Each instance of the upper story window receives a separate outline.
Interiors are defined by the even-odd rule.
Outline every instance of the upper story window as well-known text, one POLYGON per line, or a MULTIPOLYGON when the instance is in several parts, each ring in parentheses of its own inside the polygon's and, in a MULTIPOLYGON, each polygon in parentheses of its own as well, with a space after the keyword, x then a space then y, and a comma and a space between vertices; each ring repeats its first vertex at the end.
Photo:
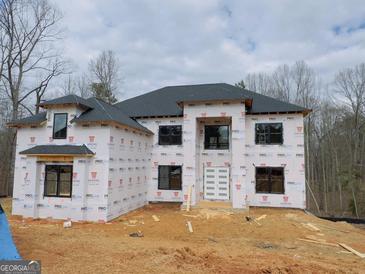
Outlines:
POLYGON ((65 139, 67 136, 67 113, 58 113, 54 114, 53 133, 53 138, 56 139, 65 139))
POLYGON ((282 123, 257 123, 255 126, 255 143, 258 144, 283 144, 283 127, 282 123))
POLYGON ((256 167, 256 193, 263 193, 280 194, 284 194, 284 168, 282 167, 256 167))
POLYGON ((206 125, 205 127, 205 131, 204 148, 207 149, 215 149, 224 150, 229 149, 229 126, 227 125, 206 125))
POLYGON ((172 126, 160 126, 159 129, 159 145, 181 145, 182 143, 182 126, 180 125, 174 126, 176 125, 172 126))

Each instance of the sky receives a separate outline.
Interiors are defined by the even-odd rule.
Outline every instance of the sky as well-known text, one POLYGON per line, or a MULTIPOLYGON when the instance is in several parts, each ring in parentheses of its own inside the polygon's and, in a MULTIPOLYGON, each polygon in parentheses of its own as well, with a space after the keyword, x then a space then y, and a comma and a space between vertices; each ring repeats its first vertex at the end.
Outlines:
POLYGON ((112 50, 117 54, 121 67, 121 78, 119 99, 126 99, 164 86, 224 82, 233 84, 244 78, 247 73, 262 72, 272 72, 279 64, 291 64, 301 59, 309 64, 325 82, 330 82, 338 70, 350 67, 365 61, 365 1, 347 0, 349 1, 323 0, 290 1, 282 0, 262 1, 234 0, 230 1, 208 0, 67 0, 58 1, 53 0, 63 14, 62 26, 65 30, 64 37, 60 42, 65 55, 74 65, 76 73, 86 71, 89 60, 96 57, 102 50, 112 50))

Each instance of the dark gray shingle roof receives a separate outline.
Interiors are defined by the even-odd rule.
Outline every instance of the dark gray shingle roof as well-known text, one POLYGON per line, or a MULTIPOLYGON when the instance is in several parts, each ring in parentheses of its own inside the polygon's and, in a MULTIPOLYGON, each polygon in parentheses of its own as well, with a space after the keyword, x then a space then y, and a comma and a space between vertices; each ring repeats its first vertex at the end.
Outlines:
POLYGON ((92 151, 85 145, 38 145, 40 146, 35 146, 29 149, 20 152, 19 154, 30 155, 94 155, 93 151, 92 151))
POLYGON ((46 116, 46 112, 42 112, 35 115, 20 119, 9 122, 7 125, 11 127, 13 126, 24 125, 36 125, 42 123, 42 122, 47 120, 46 116))
POLYGON ((92 107, 93 106, 89 104, 87 100, 83 98, 73 94, 70 95, 68 95, 50 100, 40 103, 39 106, 44 107, 55 105, 74 104, 78 105, 87 109, 92 107))
POLYGON ((184 101, 196 101, 227 100, 252 99, 252 106, 247 112, 252 114, 259 113, 297 112, 302 112, 306 110, 305 108, 295 105, 283 102, 276 99, 243 89, 224 83, 217 83, 215 84, 189 85, 181 86, 168 86, 118 103, 115 105, 129 115, 133 117, 164 116, 182 116, 182 108, 176 103, 184 101))
POLYGON ((133 119, 131 118, 120 109, 103 101, 96 98, 90 98, 86 100, 93 108, 86 111, 79 116, 69 122, 101 122, 99 121, 105 122, 112 121, 124 125, 137 129, 144 131, 148 133, 154 134, 146 128, 141 125, 133 119))

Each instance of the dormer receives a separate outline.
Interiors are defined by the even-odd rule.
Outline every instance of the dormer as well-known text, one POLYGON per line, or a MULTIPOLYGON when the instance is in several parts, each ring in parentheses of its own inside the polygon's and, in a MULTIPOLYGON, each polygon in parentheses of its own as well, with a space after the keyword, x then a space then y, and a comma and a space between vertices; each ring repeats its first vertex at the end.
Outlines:
POLYGON ((76 95, 69 95, 62 97, 40 103, 38 106, 46 110, 47 127, 52 129, 53 133, 51 134, 53 139, 67 139, 67 130, 71 120, 77 117, 82 113, 90 109, 93 109, 93 106, 86 100, 76 95))

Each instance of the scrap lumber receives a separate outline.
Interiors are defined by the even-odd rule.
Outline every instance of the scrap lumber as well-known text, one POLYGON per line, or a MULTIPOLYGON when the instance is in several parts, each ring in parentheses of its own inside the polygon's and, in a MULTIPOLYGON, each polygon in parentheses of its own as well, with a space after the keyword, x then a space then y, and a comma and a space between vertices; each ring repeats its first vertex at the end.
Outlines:
POLYGON ((325 242, 325 240, 320 238, 315 237, 317 236, 311 235, 305 236, 306 239, 322 242, 325 242))
POLYGON ((200 216, 197 215, 192 215, 186 214, 182 214, 183 216, 188 217, 196 218, 200 216))
POLYGON ((258 226, 262 226, 261 225, 259 222, 258 223, 256 219, 253 219, 253 220, 258 226))
POLYGON ((338 247, 338 244, 331 243, 319 241, 312 240, 308 239, 298 238, 298 240, 307 242, 311 243, 315 243, 316 244, 330 246, 334 247, 338 247))
POLYGON ((303 226, 312 231, 319 232, 320 230, 320 229, 311 223, 302 223, 303 226))
POLYGON ((313 224, 311 223, 306 223, 307 226, 311 228, 315 231, 320 231, 320 229, 313 224))
POLYGON ((339 243, 340 246, 356 255, 360 257, 361 258, 365 258, 365 253, 361 253, 347 245, 343 243, 339 243))
POLYGON ((153 218, 155 222, 159 222, 160 220, 156 215, 152 215, 152 219, 153 218))
POLYGON ((192 225, 190 221, 187 221, 187 223, 188 229, 190 233, 193 233, 193 230, 192 225))
POLYGON ((259 216, 261 217, 256 218, 257 221, 261 220, 265 218, 266 218, 267 215, 265 214, 263 215, 259 216))

